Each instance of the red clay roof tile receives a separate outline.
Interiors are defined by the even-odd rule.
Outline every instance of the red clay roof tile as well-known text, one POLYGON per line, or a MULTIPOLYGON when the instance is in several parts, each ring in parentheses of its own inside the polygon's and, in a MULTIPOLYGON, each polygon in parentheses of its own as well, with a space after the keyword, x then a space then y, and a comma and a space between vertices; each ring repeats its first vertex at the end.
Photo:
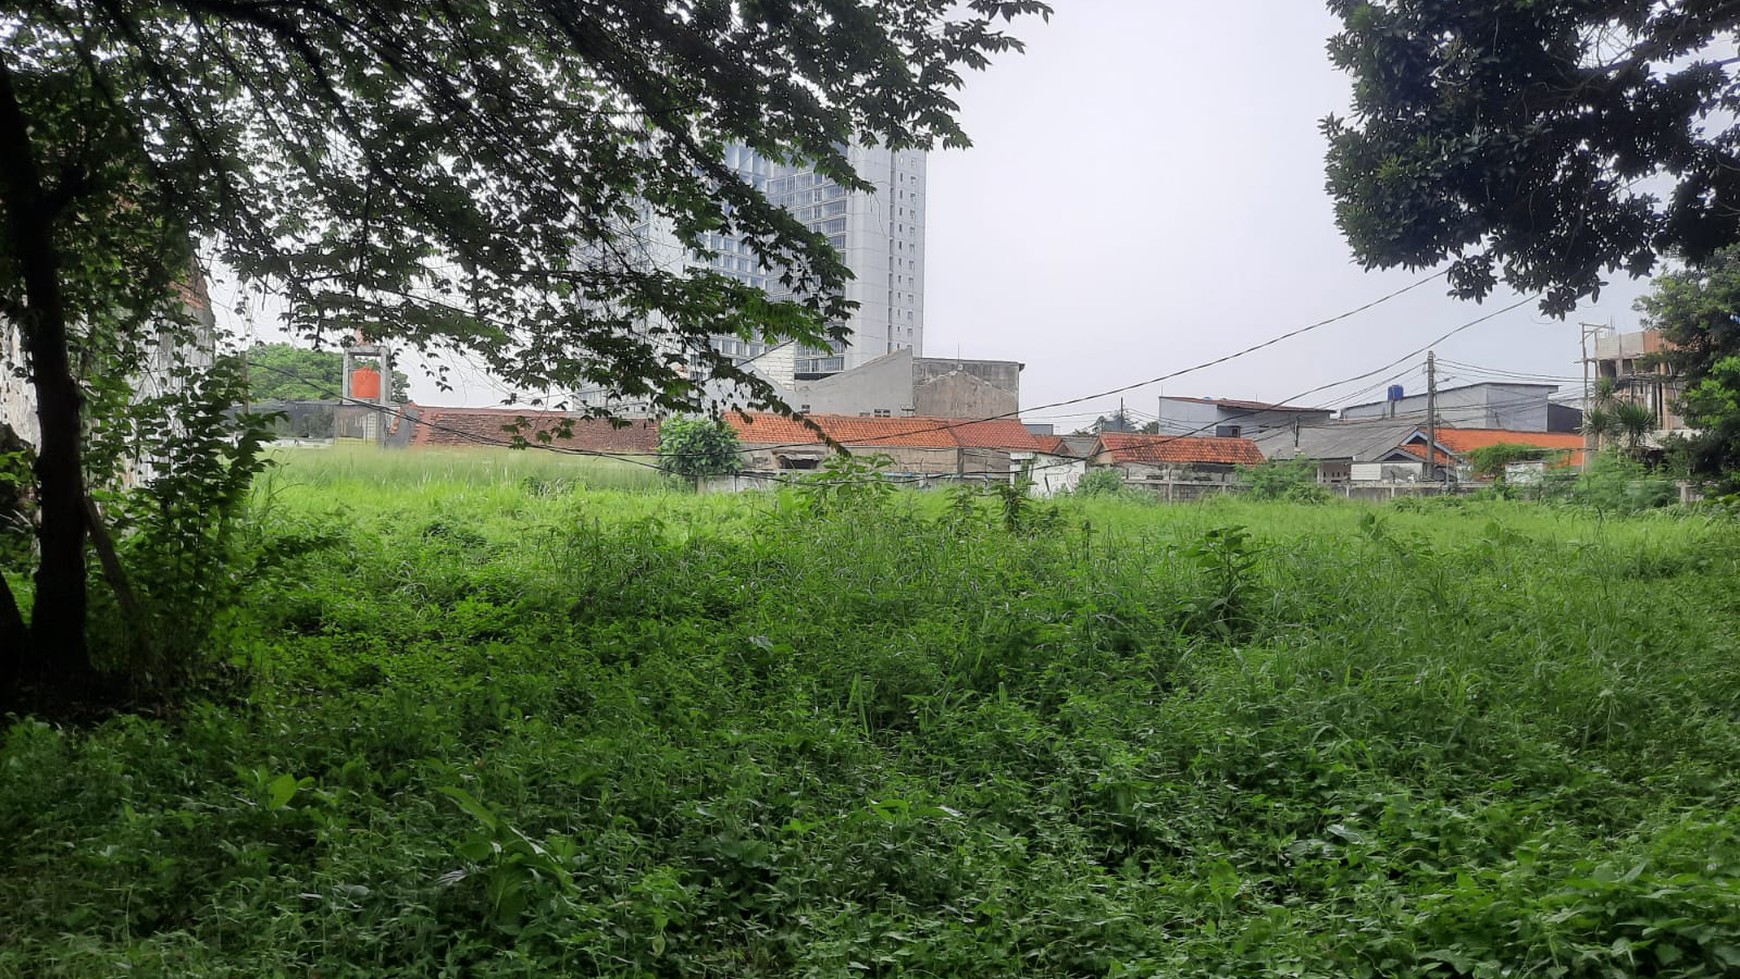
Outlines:
POLYGON ((561 448, 580 451, 632 455, 655 455, 658 450, 658 423, 650 419, 633 420, 620 427, 607 420, 533 408, 422 407, 410 445, 416 446, 509 446, 514 444, 514 426, 523 419, 526 424, 518 433, 532 444, 544 444, 539 433, 551 433, 551 444, 561 448), (569 437, 555 437, 554 432, 565 420, 571 422, 572 429, 569 437))
POLYGON ((1178 463, 1226 464, 1231 465, 1260 465, 1264 460, 1262 452, 1252 440, 1244 438, 1178 436, 1107 432, 1099 435, 1099 450, 1109 455, 1112 462, 1153 464, 1178 463))
MULTIPOLYGON (((1018 419, 969 420, 913 416, 893 418, 816 414, 806 417, 830 439, 848 448, 881 446, 936 449, 979 448, 1029 452, 1039 451, 1039 444, 1018 419)), ((769 413, 729 412, 725 420, 737 431, 740 441, 748 445, 815 444, 824 441, 804 422, 769 413)))

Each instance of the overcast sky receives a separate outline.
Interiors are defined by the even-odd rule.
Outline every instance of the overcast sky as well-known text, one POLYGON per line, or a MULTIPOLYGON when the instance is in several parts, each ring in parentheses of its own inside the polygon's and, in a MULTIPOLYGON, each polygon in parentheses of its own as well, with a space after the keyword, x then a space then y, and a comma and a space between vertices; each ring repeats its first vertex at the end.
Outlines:
MULTIPOLYGON (((1321 117, 1346 110, 1350 83, 1329 64, 1323 45, 1337 24, 1317 0, 1060 0, 1052 22, 1018 22, 1028 52, 1001 56, 987 72, 971 74, 959 100, 973 149, 933 153, 929 162, 925 355, 1021 360, 1023 417, 1071 430, 1118 406, 1116 396, 1062 408, 1042 407, 1185 368, 1363 305, 1430 274, 1359 270, 1335 227, 1324 185, 1321 117)), ((1159 394, 1332 404, 1368 385, 1377 389, 1354 400, 1378 400, 1390 375, 1423 366, 1423 357, 1358 382, 1299 397, 1319 385, 1366 373, 1519 298, 1502 290, 1482 305, 1451 300, 1438 280, 1358 316, 1217 367, 1123 395, 1132 413, 1151 419, 1159 394)), ((1578 319, 1636 328, 1632 303, 1643 285, 1622 279, 1567 322, 1546 321, 1531 303, 1470 329, 1436 348, 1443 358, 1513 372, 1580 378, 1578 319)), ((412 397, 425 404, 496 404, 507 390, 479 372, 456 370, 448 393, 413 368, 412 397)), ((1445 367, 1439 379, 1446 386, 1482 379, 1466 369, 1445 367)), ((277 339, 269 315, 255 325, 256 336, 277 339)), ((1422 371, 1400 380, 1411 393, 1424 388, 1422 371)), ((213 297, 233 303, 234 289, 219 282, 213 297)))
MULTIPOLYGON (((1361 271, 1334 224, 1331 202, 1324 190, 1322 116, 1346 112, 1350 83, 1329 64, 1323 45, 1337 24, 1321 2, 1290 0, 1063 0, 1053 21, 1019 26, 1029 49, 971 77, 959 102, 974 148, 930 156, 925 354, 1023 360, 1022 399, 1026 420, 1055 421, 1063 431, 1117 405, 1117 398, 1048 411, 1036 407, 1186 367, 1357 307, 1431 273, 1361 271)), ((1344 322, 1164 385, 1164 394, 1279 400, 1384 365, 1445 332, 1520 298, 1503 291, 1480 305, 1449 299, 1440 280, 1344 322)), ((1580 377, 1578 319, 1635 328, 1639 284, 1623 278, 1568 322, 1549 321, 1530 303, 1438 345, 1440 357, 1508 371, 1580 377)), ((1152 416, 1160 384, 1125 394, 1130 409, 1152 416)), ((1319 404, 1387 377, 1391 372, 1304 399, 1319 404)), ((1467 383, 1471 372, 1445 369, 1440 384, 1467 383)), ((1425 387, 1418 374, 1404 381, 1410 392, 1425 387)))

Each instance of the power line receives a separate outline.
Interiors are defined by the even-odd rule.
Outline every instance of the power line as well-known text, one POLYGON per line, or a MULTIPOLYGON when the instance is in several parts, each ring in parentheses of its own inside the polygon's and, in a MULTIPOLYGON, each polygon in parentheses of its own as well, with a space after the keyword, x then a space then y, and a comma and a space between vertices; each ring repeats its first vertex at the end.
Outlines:
MULTIPOLYGON (((1164 382, 1228 362, 1272 346, 1298 336, 1352 317, 1414 290, 1447 274, 1447 269, 1428 276, 1346 312, 1295 329, 1250 346, 1207 361, 1154 377, 1086 395, 1034 406, 1029 410, 1037 412, 1080 404, 1164 382)), ((948 430, 966 425, 1020 417, 1023 411, 1017 410, 970 421, 960 421, 904 432, 907 436, 948 430)), ((868 439, 841 440, 842 445, 864 442, 868 439)), ((810 443, 789 443, 769 448, 786 448, 810 443)), ((1331 387, 1348 382, 1342 381, 1325 387, 1331 387)), ((1511 306, 1500 312, 1515 308, 1511 306)))
MULTIPOLYGON (((1293 402, 1319 392, 1369 378, 1391 369, 1454 336, 1522 306, 1538 297, 1529 295, 1512 304, 1464 323, 1431 340, 1427 344, 1375 369, 1317 386, 1285 399, 1281 404, 1293 402)), ((561 446, 527 440, 526 446, 576 456, 611 459, 663 472, 672 472, 662 466, 629 456, 600 451, 561 446)), ((448 432, 473 443, 498 447, 512 447, 514 442, 488 439, 469 432, 406 415, 406 419, 434 430, 448 432)), ((355 404, 383 413, 390 409, 378 404, 351 399, 287 370, 266 365, 255 365, 265 369, 300 380, 338 400, 355 404)), ((1214 364, 1230 360, 1256 349, 1271 345, 1289 336, 1335 321, 1331 319, 1296 331, 1196 367, 1184 369, 1165 376, 1169 378, 1214 364)), ((948 424, 900 432, 902 437, 969 426, 1012 417, 1010 413, 983 419, 956 420, 948 424)), ((1182 434, 1163 436, 1167 438, 1185 438, 1199 434, 1226 422, 1266 412, 1271 408, 1254 408, 1234 413, 1230 417, 1218 419, 1182 434)), ((814 445, 815 441, 756 446, 758 450, 765 451, 814 445)), ((1058 402, 1040 408, 1070 405, 1106 395, 1102 393, 1058 402)), ((842 446, 872 442, 875 435, 857 439, 839 440, 836 444, 842 446)), ((925 480, 926 476, 921 474, 903 478, 873 477, 865 482, 892 478, 897 481, 925 480)), ((800 479, 769 475, 762 477, 772 482, 799 483, 800 479)), ((1073 465, 1080 460, 1071 460, 1029 470, 1034 471, 1073 465)), ((1433 275, 1387 297, 1391 298, 1437 277, 1433 275)), ((534 415, 552 416, 557 413, 546 410, 521 416, 530 419, 534 415)), ((1146 381, 1116 389, 1112 393, 1156 382, 1146 381)), ((1367 308, 1385 300, 1380 299, 1361 308, 1367 308)), ((1347 318, 1348 313, 1334 319, 1347 318)), ((678 473, 682 475, 697 475, 692 473, 678 473)))

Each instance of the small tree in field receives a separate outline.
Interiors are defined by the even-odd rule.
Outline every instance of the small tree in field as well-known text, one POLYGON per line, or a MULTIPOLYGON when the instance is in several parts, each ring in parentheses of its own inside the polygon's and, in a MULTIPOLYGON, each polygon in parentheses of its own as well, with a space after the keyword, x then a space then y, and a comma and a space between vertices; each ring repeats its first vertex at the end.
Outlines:
POLYGON ((741 468, 738 439, 734 431, 722 421, 703 418, 679 418, 665 422, 660 426, 659 447, 660 466, 668 472, 695 479, 703 477, 735 473, 741 468))
POLYGON ((1301 456, 1290 460, 1269 460, 1257 466, 1239 468, 1240 477, 1247 487, 1247 496, 1252 500, 1315 503, 1328 501, 1330 492, 1317 482, 1317 468, 1314 460, 1301 456))

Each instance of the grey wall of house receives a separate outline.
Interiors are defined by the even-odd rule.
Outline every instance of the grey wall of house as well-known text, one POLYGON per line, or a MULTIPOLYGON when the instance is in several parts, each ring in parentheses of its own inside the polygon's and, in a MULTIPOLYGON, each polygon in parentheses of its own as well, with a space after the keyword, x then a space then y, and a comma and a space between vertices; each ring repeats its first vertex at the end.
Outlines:
POLYGON ((1162 399, 1158 406, 1161 410, 1159 431, 1163 434, 1178 435, 1215 435, 1215 426, 1221 423, 1222 413, 1217 406, 1199 401, 1162 399))
POLYGON ((1301 424, 1313 424, 1328 420, 1332 412, 1255 411, 1228 407, 1189 399, 1161 399, 1158 407, 1162 411, 1160 429, 1161 434, 1212 436, 1223 426, 1237 427, 1243 437, 1267 430, 1291 427, 1297 419, 1301 424))
MULTIPOLYGON (((1549 387, 1525 385, 1485 384, 1441 391, 1437 396, 1438 423, 1455 427, 1540 432, 1549 431, 1549 387)), ((1426 425, 1427 395, 1421 394, 1407 397, 1395 402, 1382 402, 1342 409, 1342 419, 1362 419, 1394 417, 1416 418, 1421 428, 1426 425)))
POLYGON ((891 418, 912 415, 957 418, 988 418, 1014 415, 1019 409, 1019 380, 1021 364, 1005 361, 977 361, 914 357, 910 350, 900 350, 848 371, 812 381, 796 381, 785 391, 789 405, 813 414, 874 415, 884 413, 891 418))
POLYGON ((913 393, 915 413, 920 416, 964 419, 979 418, 1012 417, 1019 412, 1019 397, 1017 391, 993 384, 974 374, 963 372, 953 372, 915 383, 913 393))
POLYGON ((814 381, 798 381, 793 386, 790 403, 795 407, 813 414, 873 415, 878 411, 886 411, 891 417, 899 417, 913 407, 911 351, 899 351, 854 369, 814 381))
MULTIPOLYGON (((920 473, 946 475, 967 469, 961 450, 919 447, 853 444, 846 447, 849 454, 855 457, 886 455, 892 460, 889 468, 895 473, 920 473)), ((819 443, 796 448, 775 448, 769 445, 744 445, 740 453, 751 470, 773 470, 782 468, 778 457, 783 455, 788 458, 825 459, 830 451, 819 443)), ((1003 472, 1007 472, 1007 457, 1005 453, 1003 472)))
POLYGON ((937 379, 952 373, 961 372, 974 376, 990 385, 1017 395, 1019 391, 1020 376, 1023 365, 1017 362, 918 357, 912 360, 913 380, 915 386, 937 379))

